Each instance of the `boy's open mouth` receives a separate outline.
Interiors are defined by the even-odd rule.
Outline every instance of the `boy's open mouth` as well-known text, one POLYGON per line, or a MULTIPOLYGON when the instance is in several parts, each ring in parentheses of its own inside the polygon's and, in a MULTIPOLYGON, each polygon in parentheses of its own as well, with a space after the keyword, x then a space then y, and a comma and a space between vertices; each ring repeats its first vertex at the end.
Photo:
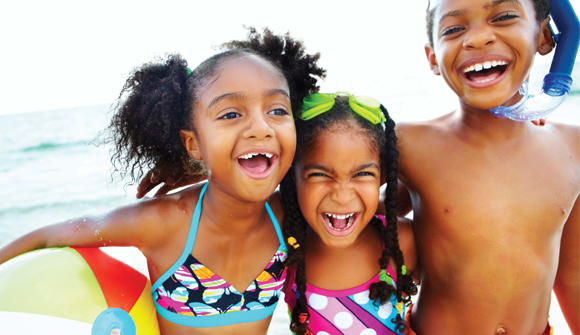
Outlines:
POLYGON ((239 165, 250 177, 259 179, 264 178, 268 175, 277 157, 276 155, 270 153, 260 152, 252 152, 239 156, 237 159, 239 165))
POLYGON ((487 61, 479 63, 473 64, 464 68, 462 72, 465 78, 469 84, 480 87, 495 83, 506 71, 509 65, 508 61, 502 60, 495 60, 491 61, 487 61))
POLYGON ((359 216, 360 216, 358 212, 352 212, 350 213, 341 214, 333 213, 322 213, 323 220, 326 225, 328 231, 333 235, 344 236, 349 234, 353 229, 356 223, 359 216))

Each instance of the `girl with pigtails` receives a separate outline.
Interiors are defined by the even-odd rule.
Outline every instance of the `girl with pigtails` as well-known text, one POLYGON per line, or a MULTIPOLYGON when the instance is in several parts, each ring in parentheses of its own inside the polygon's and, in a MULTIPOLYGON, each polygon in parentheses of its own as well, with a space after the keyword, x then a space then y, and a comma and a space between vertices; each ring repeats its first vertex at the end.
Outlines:
POLYGON ((297 334, 404 334, 405 306, 410 303, 410 296, 418 292, 410 276, 415 264, 414 240, 409 222, 397 222, 397 158, 395 125, 384 107, 372 98, 354 96, 347 93, 326 94, 316 93, 306 98, 296 121, 297 149, 292 168, 283 180, 280 189, 284 212, 283 229, 288 241, 289 254, 287 261, 289 272, 285 292, 285 298, 291 309, 291 330, 297 334), (386 179, 387 183, 384 202, 385 216, 375 215, 379 207, 379 187, 386 179))
POLYGON ((282 210, 278 195, 273 193, 291 165, 295 150, 295 132, 292 107, 298 108, 304 96, 317 90, 316 77, 324 77, 324 70, 317 66, 318 55, 306 54, 301 43, 288 36, 276 36, 266 29, 262 35, 251 29, 248 40, 225 43, 226 50, 207 59, 194 69, 189 71, 186 61, 178 55, 169 56, 166 60, 142 65, 127 79, 110 126, 114 150, 112 160, 123 176, 139 179, 144 169, 161 166, 167 176, 193 175, 207 177, 207 181, 169 195, 162 196, 117 209, 102 216, 86 217, 44 227, 25 235, 0 249, 0 263, 26 251, 55 246, 93 247, 115 245, 133 245, 146 256, 161 333, 169 334, 265 334, 286 277, 285 262, 287 251, 277 217, 282 219, 282 210))

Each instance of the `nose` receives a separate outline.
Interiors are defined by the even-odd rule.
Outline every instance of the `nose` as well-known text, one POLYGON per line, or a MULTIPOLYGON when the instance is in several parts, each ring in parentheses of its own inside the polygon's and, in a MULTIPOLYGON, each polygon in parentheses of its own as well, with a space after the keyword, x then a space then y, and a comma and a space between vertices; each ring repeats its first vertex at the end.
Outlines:
POLYGON ((263 139, 275 136, 274 135, 274 130, 271 125, 267 119, 267 115, 260 109, 259 111, 254 111, 249 114, 247 127, 244 131, 243 135, 247 138, 263 139))
POLYGON ((489 45, 493 44, 495 42, 496 38, 494 31, 485 23, 481 23, 479 24, 475 24, 470 27, 464 36, 463 47, 469 49, 473 49, 482 48, 489 45))
POLYGON ((334 188, 331 194, 331 199, 338 204, 342 205, 346 205, 350 203, 355 197, 355 193, 353 187, 348 183, 337 183, 334 188))

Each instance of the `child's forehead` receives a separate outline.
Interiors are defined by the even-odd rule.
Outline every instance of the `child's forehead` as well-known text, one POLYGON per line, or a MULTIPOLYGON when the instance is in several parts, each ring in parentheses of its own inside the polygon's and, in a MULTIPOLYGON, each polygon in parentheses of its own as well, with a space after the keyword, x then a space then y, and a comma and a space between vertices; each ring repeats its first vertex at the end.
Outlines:
POLYGON ((353 120, 341 120, 335 122, 324 128, 318 129, 314 135, 314 141, 309 144, 310 148, 304 148, 308 155, 314 155, 319 154, 322 152, 332 152, 340 149, 342 146, 336 144, 342 142, 347 137, 351 142, 353 141, 363 143, 365 144, 358 147, 361 149, 367 149, 376 153, 376 145, 370 137, 367 131, 364 129, 353 120))
POLYGON ((263 91, 277 89, 285 92, 289 96, 289 90, 287 82, 282 72, 268 61, 258 56, 252 54, 231 57, 222 61, 217 67, 215 72, 211 77, 206 79, 206 83, 201 88, 197 95, 203 100, 204 96, 210 95, 211 96, 234 92, 242 92, 249 93, 252 91, 263 91))

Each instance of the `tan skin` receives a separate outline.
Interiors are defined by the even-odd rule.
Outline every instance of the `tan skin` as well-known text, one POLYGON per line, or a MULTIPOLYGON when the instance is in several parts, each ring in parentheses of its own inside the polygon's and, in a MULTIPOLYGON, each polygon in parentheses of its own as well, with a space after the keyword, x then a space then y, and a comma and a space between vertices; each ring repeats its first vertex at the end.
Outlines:
MULTIPOLYGON (((380 160, 377 152, 359 126, 351 121, 347 124, 335 125, 319 135, 313 147, 296 163, 295 170, 298 200, 300 208, 312 231, 306 244, 306 272, 308 283, 317 287, 330 290, 340 290, 355 287, 367 282, 381 270, 378 261, 383 246, 376 229, 368 224, 377 210, 379 199, 380 173, 380 160), (328 224, 325 220, 326 213, 339 214, 356 213, 351 232, 345 236, 336 236, 327 228, 328 224), (340 147, 335 144, 341 142, 340 147)), ((399 224, 399 241, 409 272, 415 268, 415 253, 413 236, 410 222, 402 220, 399 224)), ((395 267, 393 260, 390 266, 395 267)))
MULTIPOLYGON (((286 80, 278 70, 259 57, 245 55, 224 60, 216 77, 200 90, 197 103, 194 107, 194 129, 204 129, 196 132, 185 130, 180 133, 185 146, 192 157, 203 160, 209 172, 210 183, 203 201, 203 209, 192 254, 206 266, 240 291, 244 291, 270 261, 279 243, 274 228, 263 204, 268 200, 278 219, 282 221, 282 211, 277 195, 270 197, 291 164, 295 148, 295 133, 286 80), (271 172, 263 178, 258 179, 248 176, 238 164, 238 157, 249 152, 268 152, 274 155, 271 172)), ((152 284, 178 259, 183 251, 190 225, 192 214, 202 186, 198 184, 176 193, 145 201, 115 210, 105 216, 81 218, 39 229, 24 236, 0 249, 0 263, 29 250, 62 245, 81 246, 131 245, 140 249, 147 259, 150 277, 152 284)), ((271 318, 253 322, 210 328, 194 328, 177 325, 159 316, 160 331, 165 334, 265 334, 271 318)))
POLYGON ((530 1, 512 1, 493 4, 484 0, 474 0, 468 4, 455 0, 442 0, 435 11, 434 46, 426 46, 427 57, 434 74, 441 74, 458 96, 460 104, 458 111, 428 122, 399 125, 400 175, 408 189, 414 213, 414 232, 422 270, 420 294, 412 315, 412 327, 419 334, 531 334, 542 334, 547 324, 552 288, 556 293, 562 310, 573 333, 580 334, 580 128, 572 126, 550 123, 542 127, 497 118, 487 111, 502 101, 510 101, 526 76, 534 53, 546 54, 553 47, 544 21, 540 26, 535 21, 533 6, 530 1), (472 58, 488 54, 504 56, 511 62, 504 77, 498 83, 482 88, 474 88, 461 76, 462 66, 472 58), (504 17, 498 21, 506 13, 518 15, 516 19, 504 17), (459 14, 440 19, 450 12, 459 14))

